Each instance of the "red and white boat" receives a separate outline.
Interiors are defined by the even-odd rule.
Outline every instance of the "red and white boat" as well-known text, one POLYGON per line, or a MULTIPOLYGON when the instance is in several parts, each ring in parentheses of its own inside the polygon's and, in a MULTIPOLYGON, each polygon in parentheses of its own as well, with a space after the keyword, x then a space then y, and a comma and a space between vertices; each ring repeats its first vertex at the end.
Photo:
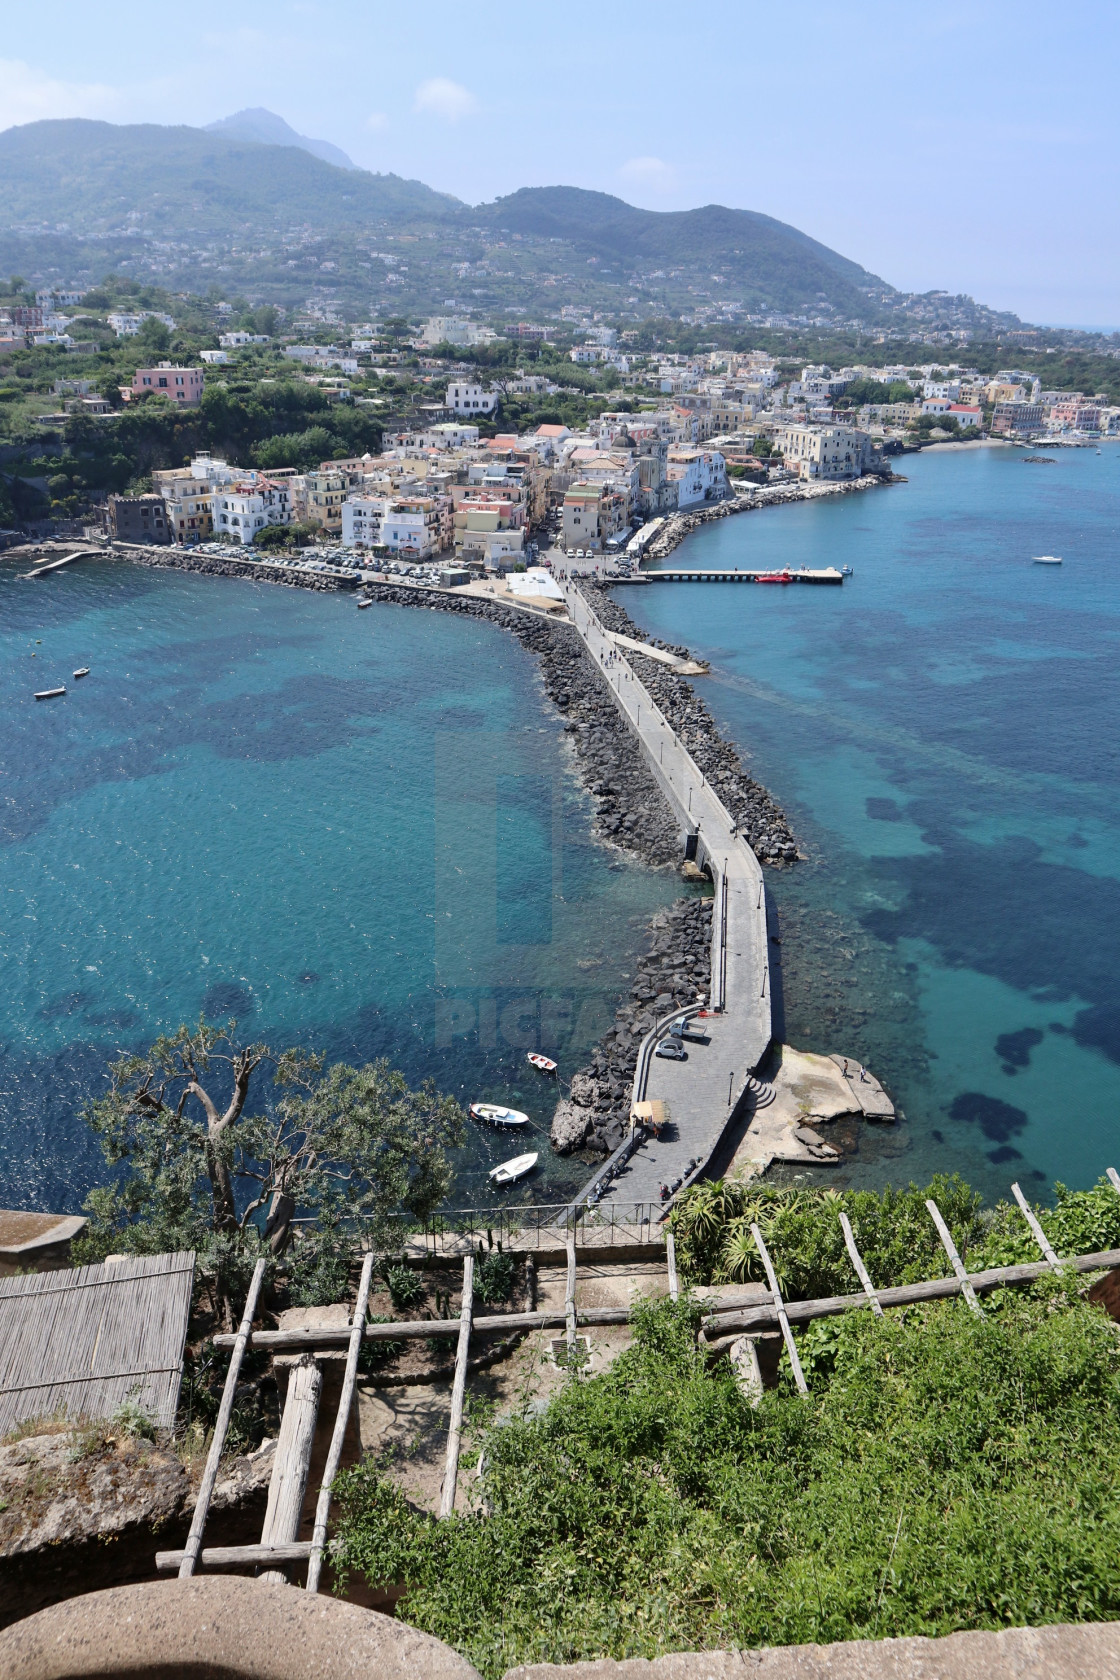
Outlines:
POLYGON ((539 1053, 531 1052, 528 1055, 528 1061, 538 1070, 545 1073, 552 1074, 557 1073, 557 1062, 539 1053))
POLYGON ((792 582, 792 575, 787 571, 764 574, 759 574, 756 581, 763 584, 788 584, 792 582))

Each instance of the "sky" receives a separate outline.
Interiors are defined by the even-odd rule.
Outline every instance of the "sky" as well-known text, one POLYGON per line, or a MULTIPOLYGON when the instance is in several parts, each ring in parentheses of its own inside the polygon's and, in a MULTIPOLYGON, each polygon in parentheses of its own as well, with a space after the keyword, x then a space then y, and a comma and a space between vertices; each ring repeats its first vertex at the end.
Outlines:
POLYGON ((1120 7, 1115 0, 943 0, 879 10, 835 0, 776 6, 769 0, 710 0, 705 7, 644 0, 538 6, 435 0, 411 7, 366 0, 228 0, 220 10, 149 0, 54 0, 48 30, 13 30, 0 37, 0 128, 50 117, 85 116, 116 122, 206 123, 248 106, 266 106, 304 134, 332 140, 363 167, 402 174, 476 203, 531 185, 567 184, 609 192, 650 209, 682 209, 713 202, 760 211, 792 224, 905 290, 942 288, 1047 324, 1120 327, 1119 101, 1120 7))

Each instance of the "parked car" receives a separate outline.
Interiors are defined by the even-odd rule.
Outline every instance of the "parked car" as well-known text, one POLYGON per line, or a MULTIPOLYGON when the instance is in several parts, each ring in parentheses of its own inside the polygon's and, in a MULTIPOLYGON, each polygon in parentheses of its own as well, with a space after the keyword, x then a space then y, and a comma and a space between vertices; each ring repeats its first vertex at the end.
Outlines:
POLYGON ((682 1042, 677 1037, 667 1037, 658 1043, 655 1053, 658 1057, 681 1061, 687 1060, 688 1056, 682 1042))

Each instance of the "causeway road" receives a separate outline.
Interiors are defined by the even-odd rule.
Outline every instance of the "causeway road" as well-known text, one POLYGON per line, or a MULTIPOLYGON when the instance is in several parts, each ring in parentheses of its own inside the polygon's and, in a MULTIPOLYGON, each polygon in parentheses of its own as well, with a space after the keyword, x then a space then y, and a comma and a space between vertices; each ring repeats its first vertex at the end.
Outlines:
POLYGON ((639 1058, 634 1099, 662 1099, 668 1104, 670 1123, 661 1139, 648 1138, 602 1194, 602 1202, 658 1202, 662 1185, 671 1185, 707 1162, 749 1087, 748 1077, 767 1052, 772 1032, 767 912, 762 868, 746 841, 737 833, 732 818, 630 665, 626 653, 606 630, 576 582, 561 580, 570 619, 613 692, 620 711, 635 735, 686 837, 695 836, 697 861, 709 864, 715 888, 709 1009, 719 1012, 691 1022, 686 1061, 672 1061, 652 1055, 639 1058))

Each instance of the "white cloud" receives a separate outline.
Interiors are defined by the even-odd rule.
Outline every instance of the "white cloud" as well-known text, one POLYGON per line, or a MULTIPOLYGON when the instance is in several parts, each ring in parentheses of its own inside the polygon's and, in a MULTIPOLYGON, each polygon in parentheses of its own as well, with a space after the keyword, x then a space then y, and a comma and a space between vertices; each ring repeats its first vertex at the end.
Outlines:
POLYGON ((463 86, 447 78, 437 77, 424 81, 417 89, 413 108, 419 113, 436 115, 449 122, 456 122, 476 112, 479 106, 473 94, 463 86))
POLYGON ((389 119, 387 114, 383 112, 373 112, 366 118, 366 127, 372 131, 382 131, 388 128, 389 124, 389 119))
POLYGON ((49 78, 23 61, 0 58, 0 126, 9 127, 49 118, 106 117, 117 112, 121 101, 118 90, 102 84, 72 83, 49 78))
POLYGON ((657 193, 667 193, 673 191, 677 183, 676 171, 668 164, 655 156, 638 156, 630 159, 620 166, 618 173, 622 179, 635 186, 657 193))

